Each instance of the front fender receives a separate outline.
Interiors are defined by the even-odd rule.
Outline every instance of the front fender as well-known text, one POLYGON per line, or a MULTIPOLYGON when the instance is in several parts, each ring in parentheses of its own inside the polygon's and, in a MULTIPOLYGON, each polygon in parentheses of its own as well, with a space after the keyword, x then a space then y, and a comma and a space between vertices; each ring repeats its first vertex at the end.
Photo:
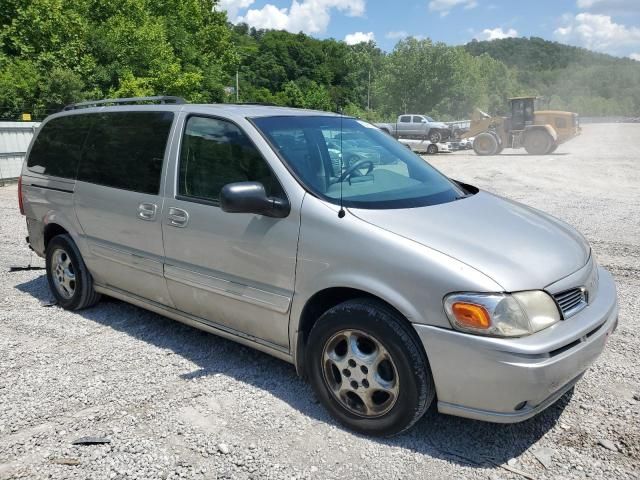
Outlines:
POLYGON ((502 291, 501 286, 479 271, 449 256, 367 222, 348 212, 342 219, 338 215, 338 207, 307 194, 303 204, 302 211, 294 296, 292 303, 289 329, 291 345, 295 347, 303 310, 308 301, 317 293, 330 288, 348 288, 362 291, 381 299, 395 308, 412 323, 451 328, 442 304, 445 295, 455 291, 502 291))

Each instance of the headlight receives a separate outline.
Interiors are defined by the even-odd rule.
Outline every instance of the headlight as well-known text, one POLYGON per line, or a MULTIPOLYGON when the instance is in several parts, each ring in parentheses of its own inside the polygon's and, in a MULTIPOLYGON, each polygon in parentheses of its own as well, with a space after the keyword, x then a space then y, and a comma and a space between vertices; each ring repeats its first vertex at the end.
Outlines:
POLYGON ((546 293, 542 291, 527 291, 510 294, 458 293, 447 296, 444 301, 445 310, 453 327, 458 330, 484 335, 506 337, 518 337, 528 335, 544 329, 554 324, 560 320, 560 315, 554 300, 546 293))

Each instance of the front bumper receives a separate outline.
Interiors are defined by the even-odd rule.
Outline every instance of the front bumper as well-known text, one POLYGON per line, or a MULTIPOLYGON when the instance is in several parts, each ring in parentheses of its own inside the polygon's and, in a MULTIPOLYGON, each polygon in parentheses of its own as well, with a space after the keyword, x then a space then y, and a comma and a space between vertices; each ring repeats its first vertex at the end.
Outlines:
POLYGON ((601 353, 609 336, 617 326, 618 310, 615 286, 611 275, 599 266, 599 281, 598 294, 590 305, 577 314, 542 331, 527 337, 512 339, 483 337, 437 327, 413 324, 427 352, 435 384, 440 412, 469 418, 500 423, 511 423, 525 420, 537 414, 552 404, 574 385, 601 353))

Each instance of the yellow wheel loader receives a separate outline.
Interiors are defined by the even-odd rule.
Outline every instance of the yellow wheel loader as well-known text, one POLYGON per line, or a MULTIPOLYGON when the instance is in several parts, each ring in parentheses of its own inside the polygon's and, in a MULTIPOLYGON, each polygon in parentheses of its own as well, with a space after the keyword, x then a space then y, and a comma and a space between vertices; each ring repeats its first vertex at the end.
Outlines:
POLYGON ((497 155, 505 148, 525 148, 528 154, 541 155, 552 153, 559 145, 580 134, 579 118, 577 113, 545 110, 535 111, 535 97, 520 97, 509 99, 511 110, 511 117, 493 117, 478 109, 472 116, 469 130, 461 138, 475 137, 472 145, 477 155, 497 155))

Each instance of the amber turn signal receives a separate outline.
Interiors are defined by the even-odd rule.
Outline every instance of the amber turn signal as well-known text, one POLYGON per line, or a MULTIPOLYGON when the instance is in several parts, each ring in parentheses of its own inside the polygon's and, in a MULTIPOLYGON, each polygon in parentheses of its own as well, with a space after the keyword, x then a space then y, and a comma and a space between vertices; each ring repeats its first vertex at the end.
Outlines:
POLYGON ((470 303, 456 302, 451 306, 451 310, 457 321, 461 327, 477 329, 488 329, 491 325, 490 315, 484 307, 470 303))

